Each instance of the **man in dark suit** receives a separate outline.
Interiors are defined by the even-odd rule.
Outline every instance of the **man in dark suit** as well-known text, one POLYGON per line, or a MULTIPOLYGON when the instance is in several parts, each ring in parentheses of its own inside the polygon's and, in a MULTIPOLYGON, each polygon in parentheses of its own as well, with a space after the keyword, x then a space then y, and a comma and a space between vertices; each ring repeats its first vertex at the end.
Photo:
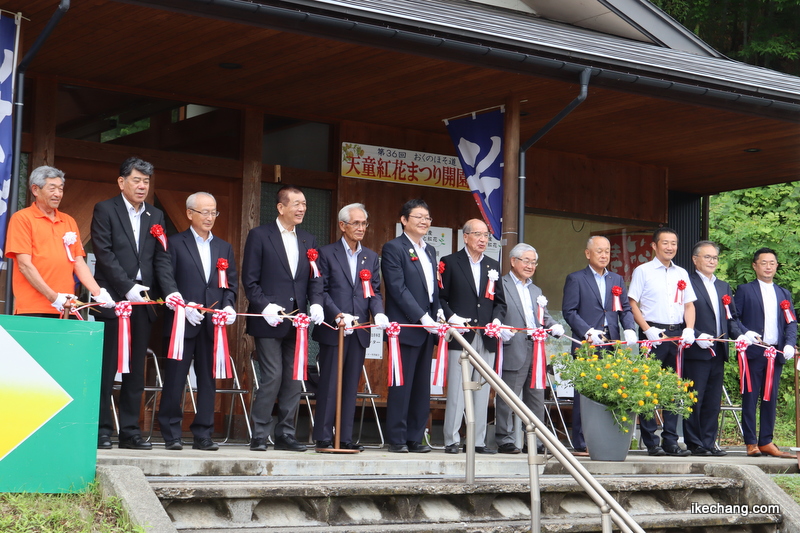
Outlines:
MULTIPOLYGON (((364 204, 354 203, 344 207, 338 212, 339 227, 343 234, 341 239, 320 249, 319 266, 324 286, 323 301, 326 324, 344 323, 347 328, 352 328, 355 321, 368 322, 371 314, 376 325, 384 329, 390 324, 383 310, 383 302, 380 290, 380 278, 378 254, 360 245, 369 224, 364 204)), ((324 326, 314 329, 312 337, 320 344, 318 359, 320 370, 319 384, 316 395, 315 423, 313 432, 317 450, 332 448, 333 430, 336 410, 339 332, 324 326)), ((341 448, 363 451, 363 447, 351 441, 358 387, 362 372, 366 350, 369 346, 371 334, 369 329, 346 329, 343 350, 341 413, 341 427, 336 428, 341 448)))
MULTIPOLYGON (((184 303, 174 280, 169 253, 156 236, 163 233, 164 217, 162 211, 145 202, 154 168, 151 164, 132 156, 121 164, 118 180, 121 195, 95 204, 91 232, 96 262, 95 278, 100 286, 106 289, 114 301, 144 302, 151 287, 155 289, 148 295, 154 300, 161 294, 166 294, 166 304, 171 308, 184 303)), ((145 356, 152 323, 156 318, 155 305, 133 305, 130 317, 131 344, 129 373, 123 373, 119 401, 119 444, 120 448, 151 449, 151 444, 142 439, 139 424, 141 397, 143 392, 145 356)), ((118 339, 119 321, 114 310, 104 309, 97 318, 105 324, 98 439, 98 449, 110 449, 113 428, 111 397, 114 379, 118 366, 118 339)))
MULTIPOLYGON (((441 274, 443 287, 439 293, 442 309, 450 324, 462 331, 464 338, 490 366, 494 366, 497 339, 485 335, 485 329, 478 334, 466 327, 482 327, 493 321, 500 325, 505 316, 506 305, 499 277, 500 267, 498 262, 484 255, 490 234, 487 225, 481 220, 473 219, 466 222, 463 228, 464 248, 456 253, 446 256, 441 261, 445 269, 441 274)), ((464 396, 460 358, 463 348, 457 341, 450 341, 448 355, 447 398, 444 423, 445 452, 455 454, 459 452, 461 438, 459 433, 464 415, 464 396)), ((497 453, 494 449, 486 447, 485 441, 490 387, 485 383, 481 388, 473 392, 475 420, 475 447, 477 453, 497 453)), ((474 368, 471 373, 471 380, 479 383, 484 380, 474 368)), ((510 339, 512 332, 508 330, 500 330, 510 339)))
MULTIPOLYGON (((546 301, 540 288, 531 282, 538 263, 538 253, 530 244, 518 243, 510 252, 511 271, 501 278, 507 306, 505 321, 507 325, 516 328, 526 328, 526 330, 516 331, 510 340, 504 342, 504 362, 502 372, 502 380, 518 395, 522 395, 522 400, 539 420, 545 420, 544 389, 534 388, 532 383, 533 371, 533 342, 530 331, 537 328, 548 328, 552 336, 559 337, 564 334, 564 328, 551 316, 546 308, 546 301)), ((496 400, 496 421, 495 436, 499 453, 516 454, 521 451, 515 443, 513 411, 499 396, 496 400)), ((544 453, 544 448, 540 443, 537 448, 538 453, 544 453)))
MULTIPOLYGON (((169 238, 169 251, 178 288, 188 302, 185 311, 188 324, 185 328, 183 359, 179 360, 168 358, 165 363, 164 381, 158 416, 166 450, 182 450, 181 438, 183 413, 182 403, 187 375, 193 361, 197 382, 197 411, 190 429, 193 434, 193 448, 215 452, 219 446, 212 441, 215 391, 213 346, 214 340, 214 324, 209 314, 208 318, 193 306, 220 309, 226 314, 226 325, 232 324, 236 317, 234 308, 238 283, 234 256, 231 244, 213 235, 211 231, 218 215, 216 201, 210 193, 197 192, 186 199, 186 213, 191 224, 190 228, 169 238)), ((168 348, 176 314, 168 311, 165 321, 165 348, 168 348)))
POLYGON ((401 209, 400 221, 405 230, 402 235, 386 243, 382 250, 381 270, 386 290, 386 313, 390 321, 406 324, 422 324, 423 328, 402 328, 399 338, 404 384, 390 386, 388 391, 386 433, 390 453, 425 453, 431 451, 430 447, 422 443, 430 409, 430 387, 432 350, 436 340, 437 324, 433 317, 440 315, 439 291, 435 273, 437 266, 435 250, 424 242, 423 238, 427 233, 432 221, 427 204, 423 200, 415 199, 405 203, 401 209))
POLYGON ((738 287, 734 299, 743 326, 748 330, 745 334, 753 344, 747 348, 747 357, 752 387, 751 393, 746 390, 742 395, 742 410, 744 437, 748 456, 759 456, 763 454, 785 458, 795 458, 794 454, 783 452, 772 442, 776 412, 777 394, 783 365, 794 357, 797 338, 797 323, 790 291, 772 282, 778 267, 777 252, 768 248, 761 248, 755 252, 752 265, 758 279, 738 287), (774 371, 772 379, 772 392, 768 401, 763 400, 768 377, 768 359, 765 344, 778 349, 774 362, 774 371), (756 439, 756 411, 760 398, 760 429, 756 439))
POLYGON ((276 196, 278 216, 275 222, 266 223, 251 230, 247 237, 242 264, 242 281, 249 304, 249 313, 261 314, 263 318, 247 317, 247 333, 255 338, 260 373, 258 390, 252 410, 253 432, 250 449, 254 451, 267 451, 267 437, 271 434, 273 404, 278 400, 278 419, 275 428, 275 450, 305 451, 306 447, 295 439, 294 421, 301 394, 301 383, 292 376, 295 355, 296 331, 291 320, 282 318, 283 314, 305 313, 308 306, 310 320, 319 325, 323 322, 322 295, 322 278, 313 273, 312 258, 317 254, 315 237, 310 233, 296 227, 303 221, 307 206, 304 194, 298 188, 286 185, 280 188, 276 196))
MULTIPOLYGON (((637 340, 634 321, 622 276, 606 269, 611 257, 610 241, 603 236, 592 236, 587 242, 585 254, 589 264, 586 268, 568 275, 566 279, 562 307, 564 318, 577 338, 584 338, 593 344, 602 344, 605 339, 614 341, 624 339, 629 346, 635 345, 637 340), (624 330, 620 332, 620 322, 624 330)), ((588 455, 582 429, 580 414, 580 394, 576 390, 574 394, 572 416, 572 443, 575 455, 588 455)), ((573 342, 572 347, 573 351, 579 346, 573 342)))
POLYGON ((684 442, 693 455, 708 456, 723 456, 728 453, 716 447, 716 442, 724 376, 724 365, 728 358, 728 344, 712 339, 729 337, 748 342, 746 337, 742 336, 742 329, 732 297, 730 284, 716 278, 714 274, 719 261, 719 246, 712 241, 700 241, 693 248, 692 259, 696 269, 688 275, 697 297, 695 303, 695 328, 696 342, 685 350, 683 378, 694 382, 694 389, 697 399, 690 417, 683 422, 684 442))

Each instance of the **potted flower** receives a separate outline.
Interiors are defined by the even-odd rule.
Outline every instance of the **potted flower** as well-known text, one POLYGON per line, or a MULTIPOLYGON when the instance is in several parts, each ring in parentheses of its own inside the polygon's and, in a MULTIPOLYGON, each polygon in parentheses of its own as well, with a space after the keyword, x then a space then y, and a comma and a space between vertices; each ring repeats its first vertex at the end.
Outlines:
POLYGON ((690 387, 694 386, 692 381, 682 379, 672 370, 662 368, 659 361, 648 356, 649 349, 643 345, 639 354, 634 353, 631 349, 618 343, 613 350, 599 350, 594 346, 584 341, 575 352, 575 357, 567 353, 552 356, 554 366, 559 369, 561 380, 570 381, 581 396, 581 413, 584 434, 592 459, 601 454, 605 444, 609 444, 613 437, 619 436, 622 443, 612 444, 615 459, 605 458, 605 460, 624 460, 631 441, 631 431, 636 415, 649 419, 653 417, 657 408, 688 418, 697 399, 690 387), (599 426, 600 435, 592 435, 593 427, 599 426), (593 412, 593 402, 599 410, 593 412), (604 417, 607 421, 601 422, 604 417))

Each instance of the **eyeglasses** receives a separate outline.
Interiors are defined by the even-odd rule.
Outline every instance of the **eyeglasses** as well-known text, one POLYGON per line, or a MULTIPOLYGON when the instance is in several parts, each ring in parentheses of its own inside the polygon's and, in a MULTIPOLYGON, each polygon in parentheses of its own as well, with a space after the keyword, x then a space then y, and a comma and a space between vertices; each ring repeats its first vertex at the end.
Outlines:
POLYGON ((764 267, 773 266, 771 267, 777 266, 778 263, 775 261, 760 261, 755 264, 757 264, 763 267, 764 267))
POLYGON ((474 232, 465 232, 465 234, 470 234, 475 236, 478 238, 489 238, 490 234, 489 232, 476 232, 472 231, 474 232))
POLYGON ((701 258, 706 261, 717 262, 718 262, 719 258, 719 256, 704 255, 702 256, 696 256, 701 258))
POLYGON ((201 215, 201 217, 205 218, 209 217, 214 218, 218 217, 221 214, 217 211, 199 211, 191 208, 187 208, 191 211, 197 213, 201 215))
POLYGON ((429 216, 415 215, 409 215, 408 218, 420 219, 421 220, 425 222, 431 223, 433 219, 429 216))
POLYGON ((358 221, 354 222, 342 222, 345 224, 351 226, 355 228, 363 228, 365 229, 369 227, 369 223, 367 222, 358 221))
POLYGON ((527 267, 528 266, 534 266, 534 267, 538 265, 538 260, 534 260, 524 259, 514 257, 511 259, 516 259, 514 260, 519 261, 522 263, 527 267))

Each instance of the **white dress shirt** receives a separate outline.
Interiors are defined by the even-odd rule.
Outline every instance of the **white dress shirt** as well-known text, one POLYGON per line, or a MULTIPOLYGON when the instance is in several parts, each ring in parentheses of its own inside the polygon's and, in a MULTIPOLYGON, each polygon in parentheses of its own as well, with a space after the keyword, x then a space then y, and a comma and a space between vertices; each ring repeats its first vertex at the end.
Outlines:
POLYGON ((521 301, 526 322, 526 328, 531 329, 536 328, 536 323, 533 308, 533 304, 529 287, 532 283, 531 279, 528 279, 524 282, 517 278, 513 271, 509 272, 509 273, 513 279, 521 301))
POLYGON ((291 230, 286 229, 282 224, 279 218, 276 218, 276 222, 282 238, 290 269, 293 279, 296 275, 299 257, 299 250, 296 232, 294 228, 291 230))
POLYGON ((473 278, 474 283, 478 297, 481 297, 480 290, 481 263, 484 257, 484 254, 481 254, 477 262, 474 262, 471 256, 467 250, 467 255, 469 262, 473 278))
POLYGON ((420 245, 416 244, 412 238, 406 233, 405 234, 412 244, 424 273, 429 297, 429 303, 433 301, 434 282, 433 273, 433 266, 428 255, 425 250, 427 246, 424 240, 420 240, 420 245))
POLYGON ((721 334, 719 300, 719 295, 716 289, 715 282, 717 278, 712 274, 710 278, 707 278, 704 274, 699 271, 696 271, 702 281, 711 301, 716 320, 716 326, 715 335, 717 338, 721 334))
MULTIPOLYGON (((606 289, 607 285, 606 283, 608 275, 608 270, 604 268, 602 275, 597 273, 594 269, 590 267, 597 285, 600 293, 602 306, 604 310, 606 304, 605 300, 606 296, 606 289)), ((604 326, 608 326, 607 318, 604 312, 604 326)))
POLYGON ((357 267, 357 263, 358 255, 362 252, 362 247, 360 242, 358 242, 356 251, 353 251, 350 247, 344 237, 342 237, 341 242, 344 247, 346 254, 351 276, 354 286, 356 282, 357 267))
POLYGON ((773 283, 768 283, 758 280, 763 302, 765 323, 764 324, 764 332, 762 339, 766 344, 775 345, 778 341, 778 316, 777 312, 778 306, 777 297, 773 283))
POLYGON ((201 261, 206 282, 210 281, 211 269, 211 255, 210 244, 213 239, 213 235, 209 230, 209 237, 205 240, 196 232, 194 228, 190 226, 190 229, 193 235, 201 261))
POLYGON ((652 261, 641 265, 634 270, 628 294, 630 298, 636 301, 643 316, 648 322, 669 325, 677 325, 684 322, 684 304, 693 302, 697 299, 689 279, 687 271, 671 262, 667 268, 656 257, 652 261), (681 304, 675 303, 677 284, 681 279, 686 283, 681 304))
MULTIPOLYGON (((144 212, 145 203, 141 204, 138 212, 129 201, 125 197, 122 193, 122 198, 126 207, 126 208, 132 228, 136 247, 137 255, 139 250, 139 238, 141 222, 141 216, 144 212)), ((141 269, 138 269, 136 277, 136 281, 142 281, 142 276, 141 269)))

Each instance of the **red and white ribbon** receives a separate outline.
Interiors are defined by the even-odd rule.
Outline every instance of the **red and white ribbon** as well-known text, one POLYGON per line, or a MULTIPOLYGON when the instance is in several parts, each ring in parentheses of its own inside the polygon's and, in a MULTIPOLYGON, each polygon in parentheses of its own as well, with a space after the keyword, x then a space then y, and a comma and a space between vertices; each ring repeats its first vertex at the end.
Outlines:
POLYGON ((495 284, 499 277, 498 272, 491 268, 488 272, 488 279, 484 297, 485 298, 490 300, 494 300, 495 292, 495 284))
POLYGON ((119 317, 118 330, 118 361, 117 372, 123 374, 130 373, 131 341, 131 326, 130 319, 132 311, 132 307, 130 301, 118 301, 115 306, 115 315, 119 317))
POLYGON ((546 297, 540 294, 537 298, 537 303, 538 307, 537 312, 537 316, 538 322, 540 326, 544 326, 544 311, 548 301, 546 297))
POLYGON ((167 251, 167 241, 166 236, 164 230, 162 226, 158 224, 154 224, 150 229, 150 233, 160 242, 163 247, 164 251, 167 251))
POLYGON ((640 343, 640 353, 644 356, 649 356, 650 352, 652 351, 653 345, 653 341, 647 340, 645 340, 640 343))
POLYGON ((167 358, 179 361, 183 359, 186 323, 185 306, 182 302, 175 301, 173 304, 175 306, 174 313, 174 317, 170 341, 167 358))
POLYGON ((220 310, 213 311, 212 320, 214 327, 214 343, 213 356, 214 372, 213 374, 215 379, 224 379, 231 378, 233 374, 232 369, 232 365, 229 350, 226 326, 227 322, 227 312, 220 310))
POLYGON ((228 261, 224 258, 218 258, 216 266, 218 273, 218 284, 219 288, 229 288, 228 280, 227 275, 227 270, 229 266, 228 261))
POLYGON ((296 328, 296 342, 293 372, 292 376, 294 380, 303 380, 307 379, 308 343, 308 328, 310 323, 310 319, 308 315, 300 313, 293 320, 294 327, 296 328))
POLYGON ((547 385, 546 369, 547 361, 545 345, 545 341, 547 338, 547 332, 541 328, 533 329, 532 335, 533 343, 533 358, 532 374, 530 388, 537 389, 545 389, 547 385))
POLYGON ((313 248, 307 250, 307 256, 311 270, 310 274, 311 278, 316 278, 321 277, 321 275, 316 262, 319 256, 319 254, 317 250, 313 248))
POLYGON ((740 375, 740 393, 748 392, 752 392, 752 389, 749 368, 746 354, 746 350, 748 346, 748 343, 744 341, 736 341, 735 346, 737 353, 740 375))
POLYGON ((678 341, 678 348, 676 356, 676 366, 675 371, 678 377, 682 379, 683 368, 683 364, 684 350, 690 346, 691 346, 691 343, 684 342, 682 339, 678 341))
POLYGON ((388 355, 389 359, 388 372, 388 386, 400 386, 404 385, 402 362, 399 340, 399 335, 401 328, 397 322, 392 322, 386 329, 388 340, 388 355))
POLYGON ((785 319, 787 324, 796 321, 796 319, 793 311, 791 302, 788 300, 784 300, 779 304, 783 311, 785 319))
POLYGON ((437 348, 437 356, 432 385, 435 386, 445 386, 447 374, 448 345, 444 338, 451 326, 445 323, 446 324, 439 324, 437 329, 438 331, 439 342, 437 348))
POLYGON ((70 246, 77 242, 77 236, 76 232, 70 232, 65 233, 63 237, 63 241, 67 256, 69 262, 74 263, 75 260, 71 252, 70 246))
POLYGON ((684 291, 686 287, 686 282, 683 280, 679 280, 677 283, 677 287, 674 302, 682 306, 684 299, 684 291))
POLYGON ((362 269, 359 273, 359 277, 361 281, 362 285, 364 299, 365 298, 375 297, 375 294, 371 284, 372 276, 371 271, 367 269, 362 269))
POLYGON ((775 368, 775 359, 777 355, 777 351, 775 347, 771 346, 766 348, 763 355, 767 358, 767 362, 765 382, 763 401, 771 401, 775 368))
POLYGON ((500 377, 502 377, 503 360, 503 342, 500 333, 500 325, 494 323, 490 323, 485 326, 485 333, 487 337, 493 338, 497 339, 497 345, 495 361, 495 373, 500 377))
POLYGON ((438 285, 440 289, 443 289, 443 280, 442 275, 444 272, 446 267, 443 261, 439 261, 437 271, 437 279, 438 285))
POLYGON ((622 312, 622 307, 620 297, 622 293, 622 288, 619 286, 613 286, 611 290, 613 297, 612 311, 617 312, 622 312))

